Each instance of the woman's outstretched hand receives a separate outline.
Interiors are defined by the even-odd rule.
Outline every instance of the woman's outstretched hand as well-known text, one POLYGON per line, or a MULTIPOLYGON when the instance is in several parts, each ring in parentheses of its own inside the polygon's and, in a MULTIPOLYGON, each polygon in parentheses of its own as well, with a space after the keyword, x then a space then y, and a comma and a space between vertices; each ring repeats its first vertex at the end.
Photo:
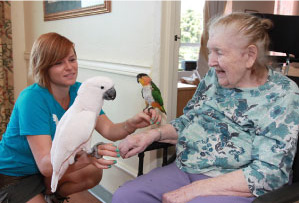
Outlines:
POLYGON ((128 129, 134 129, 143 128, 148 126, 152 124, 157 124, 157 125, 161 124, 162 116, 160 112, 158 110, 151 108, 150 110, 146 109, 143 111, 137 114, 131 118, 126 121, 127 126, 128 124, 128 129))
POLYGON ((102 157, 104 157, 104 156, 116 158, 120 157, 119 151, 116 146, 111 143, 104 143, 97 146, 97 153, 99 157, 97 158, 93 155, 89 154, 84 151, 77 153, 76 158, 76 170, 77 170, 86 166, 90 164, 92 164, 98 168, 101 169, 107 169, 111 167, 111 165, 115 164, 116 162, 116 160, 108 160, 102 157))
POLYGON ((116 158, 120 157, 119 151, 116 146, 111 143, 104 143, 97 146, 97 152, 100 157, 101 158, 98 158, 92 157, 91 161, 93 165, 100 169, 107 169, 112 167, 110 166, 116 163, 116 160, 108 160, 102 157, 104 157, 104 156, 116 158))

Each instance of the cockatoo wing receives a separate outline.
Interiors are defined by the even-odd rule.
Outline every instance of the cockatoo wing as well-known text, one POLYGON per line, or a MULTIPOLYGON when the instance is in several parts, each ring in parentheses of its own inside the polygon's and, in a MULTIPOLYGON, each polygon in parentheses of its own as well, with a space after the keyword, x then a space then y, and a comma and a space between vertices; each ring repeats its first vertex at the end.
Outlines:
POLYGON ((51 184, 52 192, 57 190, 56 189, 58 181, 68 168, 68 165, 74 163, 74 158, 77 152, 83 150, 90 151, 90 139, 95 126, 97 116, 98 116, 95 112, 87 111, 82 111, 78 112, 74 109, 68 109, 72 111, 67 111, 58 124, 56 133, 53 142, 51 152, 51 160, 53 168, 53 172, 51 184))

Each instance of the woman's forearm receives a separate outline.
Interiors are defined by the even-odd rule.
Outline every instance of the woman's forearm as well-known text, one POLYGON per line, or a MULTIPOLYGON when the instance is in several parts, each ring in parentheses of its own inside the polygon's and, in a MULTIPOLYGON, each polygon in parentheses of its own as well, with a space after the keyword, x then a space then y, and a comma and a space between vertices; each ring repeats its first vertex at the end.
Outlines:
POLYGON ((202 196, 222 196, 220 195, 229 196, 236 196, 249 197, 253 196, 248 187, 247 183, 243 174, 242 170, 238 170, 227 174, 212 178, 204 179, 205 180, 196 181, 190 184, 173 191, 163 194, 163 202, 172 202, 174 199, 178 202, 188 202, 197 197, 202 196))
POLYGON ((124 138, 131 133, 132 133, 137 129, 133 129, 133 127, 129 126, 129 125, 126 121, 119 123, 115 123, 115 124, 105 115, 101 115, 98 119, 96 125, 96 129, 101 135, 107 139, 112 141, 116 141, 124 138))
POLYGON ((96 130, 104 137, 112 141, 115 141, 123 139, 129 135, 133 133, 138 129, 141 129, 146 127, 152 124, 157 124, 161 123, 161 116, 157 111, 153 109, 148 112, 141 112, 126 120, 122 122, 114 124, 106 115, 102 115, 98 117, 98 120, 96 126, 96 130))
POLYGON ((174 127, 170 124, 167 124, 162 126, 158 128, 157 129, 158 133, 159 131, 159 139, 155 141, 163 142, 166 143, 175 144, 177 143, 178 135, 174 127))
POLYGON ((50 154, 46 154, 48 155, 43 156, 38 163, 38 165, 37 163, 39 169, 41 173, 44 177, 51 177, 52 175, 53 169, 52 171, 52 166, 51 161, 50 154))
POLYGON ((248 185, 242 170, 238 170, 233 172, 232 172, 212 178, 199 181, 194 183, 198 188, 200 190, 198 190, 201 196, 220 195, 224 195, 239 196, 248 197, 253 196, 248 187, 248 185))

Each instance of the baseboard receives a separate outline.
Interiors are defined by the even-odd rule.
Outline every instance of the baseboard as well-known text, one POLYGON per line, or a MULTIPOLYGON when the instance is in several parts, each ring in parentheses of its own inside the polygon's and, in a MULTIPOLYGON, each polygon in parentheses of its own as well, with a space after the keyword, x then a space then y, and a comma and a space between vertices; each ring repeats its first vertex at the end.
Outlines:
POLYGON ((105 203, 111 203, 112 199, 112 193, 111 193, 103 187, 100 185, 98 185, 93 188, 89 190, 90 193, 102 202, 105 203))

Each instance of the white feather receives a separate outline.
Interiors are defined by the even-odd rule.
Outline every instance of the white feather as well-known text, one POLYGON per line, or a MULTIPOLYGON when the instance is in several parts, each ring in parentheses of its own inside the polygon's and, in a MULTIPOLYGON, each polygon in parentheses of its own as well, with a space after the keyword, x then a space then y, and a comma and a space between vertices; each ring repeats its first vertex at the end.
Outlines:
POLYGON ((146 85, 145 87, 144 85, 142 91, 144 99, 147 103, 147 104, 151 105, 154 101, 155 103, 155 101, 152 95, 152 86, 150 85, 146 85))
POLYGON ((90 142, 92 133, 95 127, 96 121, 104 102, 104 94, 110 89, 114 87, 114 84, 112 80, 106 77, 97 76, 89 79, 82 83, 78 91, 78 94, 73 104, 66 112, 58 123, 51 150, 51 161, 53 169, 51 184, 51 191, 56 192, 58 182, 65 172, 70 164, 73 164, 75 156, 79 151, 84 150, 89 153, 91 152, 90 142))

